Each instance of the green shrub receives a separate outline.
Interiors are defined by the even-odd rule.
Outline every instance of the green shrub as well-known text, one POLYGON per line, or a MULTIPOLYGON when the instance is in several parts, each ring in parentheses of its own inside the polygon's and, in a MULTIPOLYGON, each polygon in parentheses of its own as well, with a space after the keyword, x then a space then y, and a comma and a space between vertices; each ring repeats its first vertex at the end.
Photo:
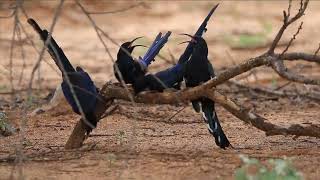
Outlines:
POLYGON ((0 112, 0 137, 3 136, 9 136, 13 134, 16 130, 15 128, 11 126, 8 122, 8 118, 6 114, 4 112, 0 112))
POLYGON ((235 179, 238 180, 298 180, 303 179, 301 174, 297 170, 292 167, 291 160, 286 158, 282 159, 272 159, 268 160, 268 165, 264 165, 258 160, 254 158, 250 158, 246 156, 242 155, 240 157, 243 162, 243 163, 242 167, 238 168, 235 173, 235 179))

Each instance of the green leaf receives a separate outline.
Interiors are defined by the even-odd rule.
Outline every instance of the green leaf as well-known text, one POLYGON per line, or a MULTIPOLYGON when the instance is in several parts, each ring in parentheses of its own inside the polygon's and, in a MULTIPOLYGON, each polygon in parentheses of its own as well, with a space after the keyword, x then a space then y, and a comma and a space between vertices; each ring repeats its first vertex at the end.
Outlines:
POLYGON ((248 179, 245 168, 240 168, 236 170, 235 175, 235 179, 238 180, 248 180, 248 179))
POLYGON ((239 155, 240 159, 244 162, 243 163, 251 165, 249 164, 259 164, 259 161, 258 160, 254 158, 250 158, 244 155, 239 155))
POLYGON ((303 178, 301 174, 297 170, 293 168, 291 164, 291 160, 286 158, 282 159, 271 159, 267 161, 271 165, 271 169, 269 169, 265 166, 261 164, 259 160, 252 158, 250 158, 244 155, 240 155, 240 157, 243 162, 243 163, 242 167, 238 168, 235 173, 235 179, 238 180, 299 180, 303 178), (258 168, 258 171, 253 174, 248 174, 249 171, 248 171, 250 167, 258 168))

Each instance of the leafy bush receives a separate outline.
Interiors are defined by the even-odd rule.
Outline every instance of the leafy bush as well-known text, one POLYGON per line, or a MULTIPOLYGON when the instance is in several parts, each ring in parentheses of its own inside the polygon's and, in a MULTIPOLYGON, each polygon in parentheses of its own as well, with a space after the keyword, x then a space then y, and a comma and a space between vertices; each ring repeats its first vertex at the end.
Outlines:
POLYGON ((260 161, 254 158, 250 158, 246 156, 242 155, 240 157, 244 164, 240 168, 236 170, 235 175, 235 179, 238 180, 298 180, 303 179, 301 173, 298 172, 292 167, 291 160, 286 158, 282 159, 272 159, 268 160, 268 166, 263 165, 260 161))
POLYGON ((6 126, 6 122, 5 122, 7 118, 6 114, 2 112, 0 112, 0 131, 4 131, 6 126))
POLYGON ((15 130, 12 126, 7 123, 7 119, 8 119, 5 113, 4 112, 0 112, 0 137, 1 135, 4 136, 8 136, 12 135, 15 130))

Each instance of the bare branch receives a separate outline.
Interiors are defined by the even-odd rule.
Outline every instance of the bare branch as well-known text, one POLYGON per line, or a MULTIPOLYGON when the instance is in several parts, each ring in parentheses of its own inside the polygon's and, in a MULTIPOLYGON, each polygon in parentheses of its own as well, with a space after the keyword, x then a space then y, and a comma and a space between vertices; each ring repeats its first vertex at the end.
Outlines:
POLYGON ((136 7, 142 6, 146 3, 142 2, 140 2, 138 3, 125 8, 116 10, 110 11, 99 12, 87 11, 88 14, 98 15, 105 14, 113 14, 127 11, 136 7))
POLYGON ((299 33, 302 28, 303 23, 302 21, 298 28, 296 32, 290 40, 286 47, 281 54, 280 57, 285 53, 286 53, 289 48, 294 40, 296 39, 296 37, 299 33))
POLYGON ((40 64, 43 58, 43 56, 45 52, 46 47, 47 47, 52 35, 53 30, 55 26, 61 11, 64 0, 60 0, 60 1, 55 11, 54 17, 53 18, 52 23, 48 32, 49 32, 48 37, 43 47, 40 52, 39 58, 38 59, 32 70, 30 77, 29 83, 29 87, 31 90, 32 86, 34 77, 34 75, 40 64))
POLYGON ((242 108, 226 97, 216 91, 212 92, 208 92, 208 97, 218 103, 231 113, 237 117, 241 120, 265 132, 267 136, 278 135, 292 135, 301 136, 320 137, 320 127, 313 125, 306 127, 302 127, 301 125, 295 124, 292 125, 287 128, 276 125, 269 122, 264 118, 254 113, 243 108, 242 108))
POLYGON ((283 97, 285 98, 287 97, 292 98, 301 97, 305 99, 311 100, 317 103, 320 103, 320 97, 314 94, 306 92, 296 92, 284 91, 280 91, 280 89, 287 85, 291 83, 291 81, 290 81, 279 87, 275 89, 271 89, 259 87, 253 87, 236 82, 238 81, 229 80, 228 83, 230 83, 240 88, 248 89, 246 90, 248 91, 252 91, 256 93, 258 93, 269 96, 283 97))
MULTIPOLYGON (((250 59, 247 61, 238 65, 232 67, 224 71, 219 74, 214 78, 207 82, 199 86, 193 88, 180 91, 177 91, 175 94, 175 98, 165 96, 167 92, 162 93, 161 96, 158 92, 154 97, 151 93, 145 95, 150 97, 144 97, 145 96, 143 93, 139 95, 144 96, 143 100, 144 99, 150 99, 146 102, 140 101, 140 98, 135 98, 135 102, 146 103, 153 103, 157 104, 162 102, 163 103, 165 102, 170 104, 171 103, 186 103, 182 100, 185 98, 183 96, 187 96, 193 97, 195 96, 195 92, 204 92, 207 90, 205 89, 210 89, 217 85, 221 84, 234 77, 250 70, 257 67, 264 65, 268 65, 271 57, 263 55, 255 58, 250 59), (179 97, 180 101, 177 102, 177 98, 176 97, 179 97), (182 96, 181 92, 184 92, 182 96), (148 101, 150 100, 151 102, 148 101)), ((110 92, 110 94, 116 94, 116 97, 123 97, 119 99, 124 99, 129 98, 127 93, 123 93, 120 88, 118 92, 110 92)), ((102 88, 103 95, 104 94, 109 94, 109 92, 104 92, 104 88, 102 88)), ((108 86, 108 84, 104 86, 108 86)))
POLYGON ((18 8, 14 7, 12 12, 10 12, 12 13, 6 16, 0 16, 0 19, 4 19, 14 17, 16 13, 17 9, 18 8))
POLYGON ((283 63, 284 62, 278 59, 274 59, 273 61, 272 59, 272 68, 282 77, 291 81, 297 82, 305 84, 320 85, 320 80, 306 78, 305 76, 299 75, 292 72, 287 69, 283 63))
MULTIPOLYGON (((320 48, 320 42, 319 45, 314 54, 314 57, 317 57, 318 52, 319 54, 320 48)), ((320 63, 320 60, 319 61, 320 63)))
POLYGON ((314 62, 320 64, 320 57, 319 55, 309 54, 301 52, 295 52, 291 53, 286 53, 280 56, 280 54, 275 54, 276 57, 282 60, 294 61, 297 60, 302 60, 310 62, 314 62))
POLYGON ((265 65, 269 65, 272 58, 271 56, 263 55, 253 58, 250 59, 238 65, 236 65, 223 71, 214 78, 207 82, 202 85, 206 87, 204 88, 211 88, 218 85, 223 83, 230 79, 231 79, 241 74, 251 70, 257 67, 259 67, 265 65))
POLYGON ((103 113, 103 115, 101 116, 101 120, 102 119, 112 114, 117 110, 119 109, 119 105, 115 105, 107 109, 107 111, 103 113))
MULTIPOLYGON (((115 61, 110 52, 108 47, 104 41, 99 33, 100 32, 104 35, 110 39, 111 39, 108 34, 107 34, 101 29, 97 26, 95 22, 87 11, 81 4, 78 0, 76 2, 77 4, 87 17, 91 23, 95 30, 98 37, 100 41, 103 45, 108 55, 113 63, 115 63, 115 61)), ((121 83, 123 86, 124 87, 127 89, 127 87, 122 77, 122 75, 118 67, 119 66, 114 66, 117 68, 115 68, 117 72, 119 75, 121 83)), ((133 95, 131 94, 130 93, 128 89, 129 96, 133 102, 133 95)))
MULTIPOLYGON (((241 120, 263 131, 268 135, 288 135, 305 136, 320 137, 320 127, 314 126, 302 127, 301 125, 295 124, 288 127, 290 128, 283 127, 273 124, 269 122, 264 118, 256 114, 251 111, 241 107, 225 96, 216 91, 214 88, 210 89, 206 89, 202 91, 197 91, 197 87, 175 92, 167 92, 159 93, 147 92, 140 94, 135 97, 135 102, 138 102, 152 104, 176 104, 177 102, 175 96, 179 93, 181 102, 186 103, 191 101, 200 97, 205 97, 209 98, 219 104, 232 114, 241 120)), ((118 99, 129 100, 129 99, 124 89, 121 87, 109 84, 103 87, 101 91, 102 95, 106 98, 114 98, 118 99)))
MULTIPOLYGON (((34 49, 38 54, 40 57, 40 50, 38 50, 34 42, 31 37, 26 30, 21 22, 19 23, 22 30, 26 38, 34 49)), ((44 62, 54 71, 59 75, 60 73, 56 68, 45 59, 44 58, 44 62)), ((20 9, 22 13, 25 17, 27 19, 29 19, 29 16, 22 5, 21 4, 20 9)))
MULTIPOLYGON (((306 9, 308 5, 309 1, 310 0, 305 0, 303 4, 303 0, 301 0, 300 3, 300 7, 296 15, 290 19, 290 12, 288 12, 288 13, 284 11, 283 12, 284 16, 283 23, 282 27, 280 28, 274 40, 267 53, 269 54, 273 54, 275 49, 277 46, 280 40, 281 39, 284 32, 288 26, 303 16, 306 9)), ((289 4, 288 11, 290 11, 291 7, 291 0, 289 2, 289 4)))
MULTIPOLYGON (((73 131, 69 137, 69 138, 65 145, 65 149, 69 149, 80 148, 86 138, 86 126, 87 126, 84 120, 83 119, 84 115, 77 123, 74 128, 73 131)), ((106 99, 106 101, 97 101, 98 104, 96 105, 95 114, 98 119, 101 119, 103 116, 106 110, 107 109, 111 106, 113 101, 110 101, 106 99)), ((111 110, 112 112, 112 109, 111 110)))
POLYGON ((174 60, 173 62, 172 59, 170 60, 163 56, 159 54, 156 56, 163 60, 168 64, 172 65, 176 65, 175 64, 174 60))
POLYGON ((14 12, 13 10, 14 19, 13 32, 11 41, 10 50, 9 68, 9 74, 10 72, 9 76, 10 80, 11 91, 14 92, 14 84, 13 80, 14 82, 13 75, 13 54, 15 43, 15 37, 17 32, 18 20, 18 15, 17 11, 18 7, 18 3, 17 6, 16 5, 14 12))
POLYGON ((174 113, 171 117, 167 118, 168 119, 164 121, 168 121, 167 122, 172 120, 175 116, 182 112, 187 106, 185 106, 183 107, 174 113))
POLYGON ((290 16, 292 3, 292 0, 289 0, 288 8, 287 12, 287 16, 289 19, 290 16))
POLYGON ((22 42, 21 33, 21 24, 18 20, 17 35, 19 43, 20 41, 19 45, 21 50, 21 58, 23 62, 22 66, 22 70, 21 70, 19 78, 18 85, 21 85, 22 79, 24 74, 24 70, 26 66, 25 55, 26 57, 25 52, 25 50, 22 42))
POLYGON ((176 59, 174 55, 173 54, 170 49, 168 49, 169 55, 170 55, 172 64, 176 64, 176 59))

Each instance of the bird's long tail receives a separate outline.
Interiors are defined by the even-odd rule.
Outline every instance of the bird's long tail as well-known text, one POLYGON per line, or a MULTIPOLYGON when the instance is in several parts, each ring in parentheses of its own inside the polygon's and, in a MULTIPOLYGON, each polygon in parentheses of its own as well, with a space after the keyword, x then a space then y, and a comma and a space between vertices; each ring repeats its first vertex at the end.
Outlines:
MULTIPOLYGON (((58 67, 62 73, 62 74, 70 72, 75 72, 75 70, 66 56, 62 50, 56 42, 53 37, 51 37, 48 44, 48 51, 52 58, 55 62, 58 67)), ((28 18, 28 22, 34 29, 39 35, 42 41, 45 43, 47 39, 49 34, 47 30, 46 29, 42 30, 35 20, 30 18, 29 20, 28 18)))
POLYGON ((168 39, 171 34, 171 33, 169 30, 163 37, 161 33, 159 33, 150 47, 142 59, 140 56, 139 61, 142 65, 144 69, 148 69, 147 68, 151 63, 165 44, 167 43, 168 39))
POLYGON ((215 111, 214 104, 215 103, 208 99, 204 99, 206 100, 203 100, 201 104, 202 104, 201 110, 202 110, 204 121, 207 123, 209 132, 214 136, 216 145, 223 149, 230 146, 230 143, 223 130, 219 122, 217 115, 215 111))
MULTIPOLYGON (((217 5, 213 7, 207 16, 199 27, 195 34, 193 35, 196 36, 202 36, 204 32, 206 32, 207 29, 206 28, 208 22, 210 18, 218 6, 220 4, 217 4, 217 5)), ((192 53, 193 48, 193 44, 191 43, 189 43, 186 48, 182 55, 180 57, 178 61, 178 63, 182 64, 183 63, 187 61, 190 57, 192 53)))

